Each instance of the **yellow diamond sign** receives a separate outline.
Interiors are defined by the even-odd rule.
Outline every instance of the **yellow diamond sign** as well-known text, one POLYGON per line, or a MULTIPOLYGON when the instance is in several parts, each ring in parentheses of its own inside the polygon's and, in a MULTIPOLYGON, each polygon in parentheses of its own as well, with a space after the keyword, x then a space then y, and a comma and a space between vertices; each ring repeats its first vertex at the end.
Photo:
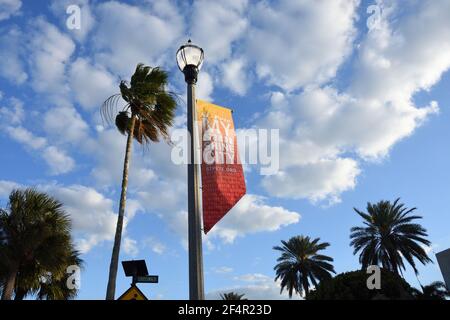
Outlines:
POLYGON ((118 298, 118 300, 148 300, 146 297, 138 287, 134 285, 131 286, 131 287, 118 298))

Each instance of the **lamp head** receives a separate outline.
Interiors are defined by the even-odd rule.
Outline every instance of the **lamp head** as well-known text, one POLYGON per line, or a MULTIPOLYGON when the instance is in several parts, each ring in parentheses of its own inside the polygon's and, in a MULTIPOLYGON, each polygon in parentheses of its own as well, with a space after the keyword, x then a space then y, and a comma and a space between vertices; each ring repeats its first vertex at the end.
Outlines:
POLYGON ((198 73, 202 66, 204 58, 204 54, 203 49, 196 45, 192 44, 190 38, 187 43, 181 46, 178 50, 176 54, 177 63, 180 70, 185 74, 185 78, 186 82, 191 83, 196 83, 197 79, 198 73))

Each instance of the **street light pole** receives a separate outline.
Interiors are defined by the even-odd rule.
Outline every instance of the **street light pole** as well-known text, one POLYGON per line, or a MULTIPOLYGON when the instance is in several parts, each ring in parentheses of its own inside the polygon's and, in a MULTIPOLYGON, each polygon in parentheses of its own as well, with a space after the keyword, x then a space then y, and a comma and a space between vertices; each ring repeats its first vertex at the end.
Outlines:
POLYGON ((203 266, 202 249, 201 220, 201 210, 199 189, 200 183, 198 165, 196 159, 196 141, 198 141, 195 128, 196 118, 195 82, 191 81, 187 83, 187 103, 188 113, 187 117, 188 123, 188 130, 190 137, 188 172, 188 224, 189 258, 189 284, 190 300, 204 300, 203 266))
POLYGON ((184 74, 187 85, 187 126, 190 138, 190 144, 188 148, 188 235, 189 260, 189 294, 190 300, 204 300, 203 262, 202 251, 201 218, 200 188, 199 168, 196 160, 197 150, 197 130, 195 130, 196 120, 196 110, 195 87, 197 80, 199 70, 203 60, 203 50, 200 48, 191 44, 190 39, 188 43, 180 48, 177 53, 177 61, 180 69, 184 74))

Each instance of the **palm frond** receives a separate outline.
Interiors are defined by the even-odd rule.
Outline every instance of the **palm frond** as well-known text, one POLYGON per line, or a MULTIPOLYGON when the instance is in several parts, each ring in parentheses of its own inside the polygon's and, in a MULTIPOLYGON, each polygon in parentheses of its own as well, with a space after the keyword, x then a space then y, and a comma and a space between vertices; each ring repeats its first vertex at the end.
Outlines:
POLYGON ((158 142, 162 137, 166 142, 170 143, 169 130, 173 124, 176 109, 179 100, 176 94, 165 89, 168 83, 168 73, 159 67, 152 68, 141 63, 139 63, 129 83, 125 81, 121 81, 120 86, 120 94, 109 97, 103 104, 101 111, 102 119, 106 119, 110 124, 118 110, 118 106, 121 97, 126 103, 119 114, 115 118, 115 122, 118 129, 123 135, 129 133, 128 125, 130 117, 135 117, 134 139, 142 145, 146 145, 152 142, 158 142))
MULTIPOLYGON (((1 210, 0 219, 0 233, 4 234, 0 246, 0 269, 12 270, 13 266, 20 266, 16 276, 15 291, 22 297, 31 294, 35 294, 43 288, 39 279, 41 275, 51 273, 55 279, 65 274, 67 266, 74 262, 82 264, 82 260, 78 257, 78 253, 73 247, 71 236, 71 221, 59 200, 30 188, 23 190, 13 190, 10 195, 7 210, 1 210)), ((76 291, 70 294, 75 295, 76 291)))
POLYGON ((103 122, 105 122, 108 124, 112 123, 114 120, 114 116, 117 112, 119 103, 123 95, 119 94, 114 94, 105 100, 102 105, 100 110, 100 114, 103 122))
POLYGON ((316 285, 318 282, 331 277, 331 273, 335 273, 334 267, 331 263, 333 258, 317 253, 329 247, 329 243, 321 243, 319 238, 312 239, 308 237, 300 236, 290 238, 288 241, 281 240, 282 246, 274 246, 273 249, 281 252, 280 256, 277 260, 278 264, 274 268, 276 272, 275 281, 281 280, 280 287, 280 291, 287 289, 289 296, 292 297, 293 292, 300 293, 309 289, 310 284, 316 285))
POLYGON ((115 122, 115 123, 118 130, 121 134, 125 135, 127 134, 129 130, 130 118, 129 113, 126 111, 121 111, 121 113, 120 111, 116 117, 115 122))
POLYGON ((425 251, 420 244, 430 245, 430 242, 426 239, 427 235, 426 230, 420 225, 411 221, 423 218, 417 215, 411 215, 417 208, 413 208, 409 209, 403 204, 399 202, 401 198, 397 198, 392 204, 388 201, 381 201, 375 204, 367 203, 367 213, 361 211, 355 208, 355 212, 363 218, 363 223, 366 227, 351 227, 350 244, 354 249, 354 254, 360 253, 359 259, 363 269, 372 264, 376 265, 380 264, 387 269, 400 274, 405 270, 405 265, 404 260, 417 272, 414 258, 423 264, 431 262, 425 251))

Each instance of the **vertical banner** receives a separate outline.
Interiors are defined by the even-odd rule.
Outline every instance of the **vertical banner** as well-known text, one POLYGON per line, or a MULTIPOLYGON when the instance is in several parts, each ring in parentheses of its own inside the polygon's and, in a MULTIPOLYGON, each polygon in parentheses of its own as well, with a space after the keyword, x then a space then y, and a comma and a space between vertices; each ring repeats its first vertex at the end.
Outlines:
POLYGON ((214 225, 227 214, 232 207, 245 195, 246 189, 243 170, 238 153, 237 139, 233 122, 231 110, 201 100, 197 100, 197 119, 201 150, 201 168, 202 188, 203 210, 203 225, 205 234, 209 232, 214 225))

